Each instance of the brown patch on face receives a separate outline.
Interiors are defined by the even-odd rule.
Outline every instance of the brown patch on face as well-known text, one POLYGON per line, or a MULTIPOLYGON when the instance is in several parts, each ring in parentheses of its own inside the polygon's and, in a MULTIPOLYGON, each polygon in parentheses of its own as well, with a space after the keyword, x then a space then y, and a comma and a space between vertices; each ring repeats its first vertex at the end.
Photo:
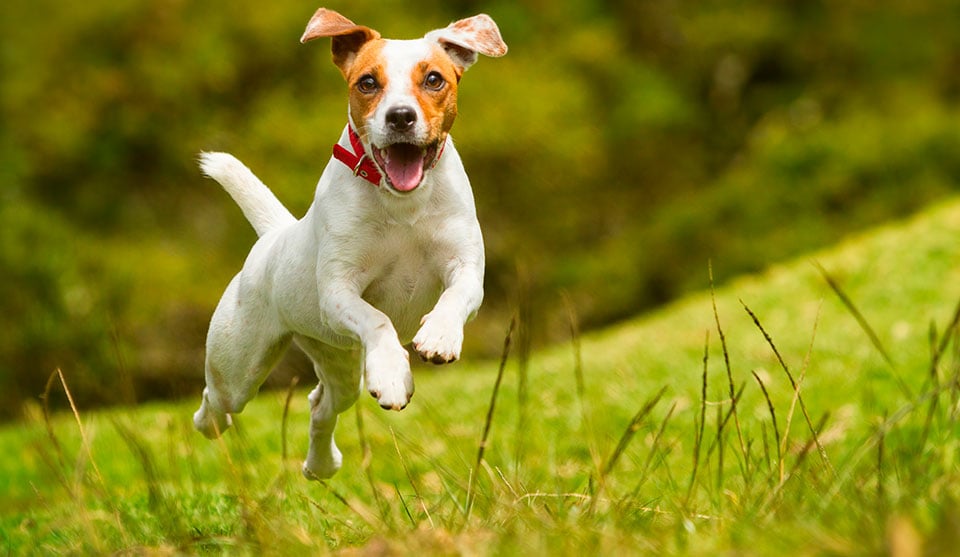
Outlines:
POLYGON ((382 54, 385 43, 383 39, 367 42, 358 52, 355 59, 344 75, 349 88, 349 108, 351 117, 361 137, 366 137, 366 121, 376 109, 388 84, 382 54))
POLYGON ((429 57, 414 66, 411 76, 411 85, 427 124, 431 139, 443 140, 452 127, 457 114, 457 86, 462 72, 438 45, 433 48, 429 57), (440 80, 438 85, 438 75, 440 80))

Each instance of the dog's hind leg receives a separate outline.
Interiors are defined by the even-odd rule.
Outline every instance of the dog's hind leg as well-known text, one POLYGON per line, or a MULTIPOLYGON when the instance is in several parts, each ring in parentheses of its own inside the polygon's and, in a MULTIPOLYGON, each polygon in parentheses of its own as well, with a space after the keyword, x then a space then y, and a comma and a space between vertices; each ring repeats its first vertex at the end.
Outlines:
POLYGON ((357 401, 361 388, 361 367, 359 350, 340 350, 315 341, 298 337, 296 342, 313 361, 319 381, 318 385, 308 396, 311 414, 309 451, 302 467, 303 476, 312 480, 330 478, 340 469, 342 457, 333 437, 338 415, 346 411, 357 401))
POLYGON ((241 412, 249 400, 253 397, 291 341, 292 336, 283 330, 279 320, 262 297, 240 295, 242 277, 238 274, 227 288, 212 318, 207 337, 205 371, 206 383, 200 408, 194 415, 194 426, 211 440, 223 433, 231 424, 230 414, 241 412))

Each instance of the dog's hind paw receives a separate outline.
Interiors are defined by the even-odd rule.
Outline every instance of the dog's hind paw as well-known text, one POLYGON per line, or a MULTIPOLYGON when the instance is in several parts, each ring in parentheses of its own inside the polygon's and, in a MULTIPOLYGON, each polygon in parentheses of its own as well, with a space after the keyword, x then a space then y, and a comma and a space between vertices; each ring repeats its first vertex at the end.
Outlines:
POLYGON ((301 472, 306 479, 313 481, 328 479, 335 475, 342 465, 342 455, 336 447, 332 446, 330 452, 321 456, 313 455, 309 455, 302 465, 301 472))
POLYGON ((205 404, 193 415, 193 420, 195 428, 206 437, 211 440, 216 439, 224 432, 232 426, 232 417, 228 414, 209 410, 205 404))

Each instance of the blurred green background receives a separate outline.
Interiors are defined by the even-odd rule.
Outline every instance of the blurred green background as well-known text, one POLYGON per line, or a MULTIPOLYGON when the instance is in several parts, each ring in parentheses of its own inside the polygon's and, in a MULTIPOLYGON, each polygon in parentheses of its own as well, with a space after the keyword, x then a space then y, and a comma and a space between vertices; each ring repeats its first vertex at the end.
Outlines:
MULTIPOLYGON (((960 183, 960 6, 955 0, 705 1, 357 1, 325 4, 389 37, 409 38, 481 11, 494 16, 511 51, 502 60, 483 59, 467 73, 460 87, 460 116, 453 130, 472 181, 488 248, 487 298, 477 322, 468 329, 467 358, 495 355, 509 316, 522 306, 537 344, 565 338, 568 300, 584 328, 602 327, 706 285, 709 260, 717 280, 759 269, 954 194, 960 183)), ((249 165, 296 215, 303 214, 346 117, 345 85, 330 61, 328 42, 299 45, 298 38, 317 4, 301 1, 88 0, 80 2, 14 0, 0 5, 0 339, 0 417, 16 417, 25 401, 36 400, 51 372, 62 367, 80 404, 119 403, 200 392, 205 327, 220 294, 256 237, 230 198, 195 168, 199 150, 229 150, 249 165)), ((310 367, 294 354, 272 380, 279 385, 310 367)))

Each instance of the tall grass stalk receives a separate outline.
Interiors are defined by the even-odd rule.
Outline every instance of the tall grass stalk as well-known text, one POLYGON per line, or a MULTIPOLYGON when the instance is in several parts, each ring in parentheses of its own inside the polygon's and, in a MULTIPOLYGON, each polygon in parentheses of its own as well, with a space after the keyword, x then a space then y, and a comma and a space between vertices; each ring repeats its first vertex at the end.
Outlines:
POLYGON ((291 380, 286 393, 281 421, 281 465, 285 467, 288 457, 288 427, 290 406, 299 381, 299 376, 295 375, 291 380))
POLYGON ((492 425, 496 403, 510 351, 513 334, 516 326, 517 318, 513 316, 504 340, 502 353, 484 425, 483 433, 478 448, 474 467, 471 473, 466 496, 465 517, 468 522, 474 505, 478 477, 492 425))
MULTIPOLYGON (((394 429, 391 426, 390 431, 393 442, 393 444, 404 472, 414 492, 416 498, 425 516, 431 527, 435 527, 433 519, 428 508, 425 500, 421 493, 417 483, 410 471, 402 454, 394 429)), ((409 513, 407 513, 411 520, 413 526, 416 527, 417 523, 409 513)))
POLYGON ((767 405, 770 415, 776 443, 777 468, 779 473, 779 479, 782 483, 784 471, 784 463, 779 430, 776 417, 776 413, 774 404, 770 397, 769 393, 759 375, 754 370, 752 373, 756 381, 760 387, 767 405))
POLYGON ((905 397, 909 399, 913 397, 913 393, 900 376, 893 361, 876 332, 853 301, 829 272, 818 262, 813 263, 827 284, 852 316, 867 336, 874 347, 886 363, 893 378, 905 397))
POLYGON ((616 446, 601 468, 596 484, 596 489, 591 500, 590 511, 594 510, 602 495, 608 477, 647 417, 655 407, 666 392, 668 387, 663 387, 642 406, 633 417, 622 434, 616 446))
MULTIPOLYGON (((746 311, 762 334, 765 340, 775 355, 781 367, 788 378, 794 391, 794 397, 798 403, 812 436, 812 440, 815 444, 822 460, 828 469, 833 473, 836 473, 828 456, 825 448, 821 442, 806 407, 801 394, 800 387, 803 375, 801 375, 801 382, 794 381, 794 378, 776 345, 761 323, 756 314, 741 300, 741 303, 746 311)), ((783 440, 784 444, 788 438, 789 425, 785 430, 783 440)), ((785 451, 785 446, 781 448, 781 453, 785 451)), ((792 410, 793 406, 791 403, 791 411, 789 415, 792 415, 792 410)))
POLYGON ((688 506, 694 490, 700 465, 700 454, 704 435, 706 420, 707 393, 708 381, 709 345, 709 330, 705 332, 703 359, 702 358, 703 365, 700 398, 700 406, 699 421, 695 419, 694 423, 695 429, 695 436, 693 448, 693 464, 685 500, 684 507, 688 506))
POLYGON ((711 301, 716 327, 721 345, 726 373, 728 381, 728 389, 731 402, 731 412, 735 423, 740 452, 742 459, 741 464, 744 468, 743 472, 745 476, 749 474, 749 460, 746 453, 746 447, 736 405, 737 397, 735 397, 735 383, 733 377, 728 348, 725 335, 722 328, 719 313, 717 308, 715 287, 713 276, 712 263, 708 261, 708 269, 711 301))
POLYGON ((572 302, 566 294, 563 299, 567 314, 571 345, 573 352, 573 372, 575 381, 577 400, 583 425, 585 441, 590 454, 593 467, 591 478, 598 477, 601 473, 602 462, 592 423, 583 370, 582 348, 578 321, 572 302))

